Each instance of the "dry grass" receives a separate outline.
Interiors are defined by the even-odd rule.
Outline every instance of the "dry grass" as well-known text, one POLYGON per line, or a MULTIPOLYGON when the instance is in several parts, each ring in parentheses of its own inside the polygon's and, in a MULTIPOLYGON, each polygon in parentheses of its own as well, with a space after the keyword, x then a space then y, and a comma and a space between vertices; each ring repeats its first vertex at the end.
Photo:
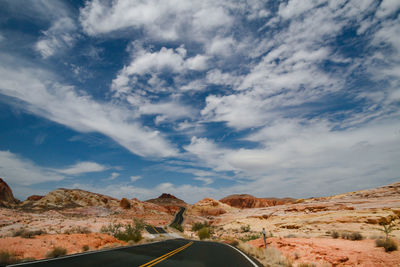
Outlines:
POLYGON ((249 255, 255 258, 263 264, 263 266, 272 267, 272 266, 277 267, 292 267, 292 264, 290 260, 284 256, 282 254, 280 251, 272 247, 271 248, 267 248, 267 252, 265 252, 265 249, 261 248, 257 248, 248 244, 241 242, 240 241, 237 247, 244 252, 249 255))

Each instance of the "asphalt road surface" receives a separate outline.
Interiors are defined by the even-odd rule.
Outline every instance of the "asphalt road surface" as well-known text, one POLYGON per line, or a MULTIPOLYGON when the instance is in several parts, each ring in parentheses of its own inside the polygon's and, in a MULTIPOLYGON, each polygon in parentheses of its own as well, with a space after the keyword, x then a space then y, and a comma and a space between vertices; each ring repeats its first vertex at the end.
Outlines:
POLYGON ((151 226, 146 226, 145 229, 151 234, 163 234, 167 232, 162 228, 160 227, 151 226))
POLYGON ((183 216, 184 210, 185 212, 185 207, 180 207, 180 210, 179 211, 175 216, 174 220, 171 224, 171 225, 175 223, 182 224, 184 219, 183 216))
POLYGON ((113 267, 120 266, 130 266, 149 267, 153 266, 160 267, 172 267, 189 266, 193 267, 214 266, 249 267, 262 266, 254 260, 243 254, 234 248, 227 245, 214 242, 193 241, 182 239, 174 239, 150 244, 120 248, 105 251, 84 253, 83 254, 67 256, 62 258, 34 262, 14 265, 12 266, 24 266, 43 267, 48 266, 67 267, 71 266, 75 267, 92 266, 98 267, 107 266, 113 267))

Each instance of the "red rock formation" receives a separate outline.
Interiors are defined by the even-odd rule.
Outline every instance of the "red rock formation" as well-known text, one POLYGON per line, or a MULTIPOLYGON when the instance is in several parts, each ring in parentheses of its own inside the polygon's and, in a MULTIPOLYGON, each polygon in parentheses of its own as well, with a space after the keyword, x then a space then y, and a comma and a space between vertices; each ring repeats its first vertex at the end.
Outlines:
POLYGON ((6 206, 8 204, 18 204, 19 202, 20 201, 15 198, 14 197, 11 189, 8 185, 1 177, 0 180, 0 206, 1 204, 1 203, 6 206))
POLYGON ((45 196, 37 195, 32 195, 28 197, 27 200, 30 201, 37 201, 43 198, 45 196))
POLYGON ((162 199, 179 199, 177 198, 176 197, 172 195, 167 193, 164 193, 157 198, 162 199))
POLYGON ((285 198, 281 199, 277 198, 257 198, 253 196, 245 194, 240 194, 242 195, 231 195, 220 200, 220 201, 233 207, 242 208, 256 208, 273 206, 286 204, 295 202, 295 199, 289 198, 285 198))
POLYGON ((120 202, 120 207, 122 207, 124 209, 129 209, 131 208, 131 204, 129 200, 125 198, 122 198, 120 202))

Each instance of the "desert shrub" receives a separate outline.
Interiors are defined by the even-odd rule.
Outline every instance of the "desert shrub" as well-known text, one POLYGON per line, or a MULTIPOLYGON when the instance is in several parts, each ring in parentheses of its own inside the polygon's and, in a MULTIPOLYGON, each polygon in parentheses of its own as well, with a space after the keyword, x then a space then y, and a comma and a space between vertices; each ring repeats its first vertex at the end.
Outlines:
POLYGON ((55 247, 54 249, 46 253, 46 257, 49 258, 55 258, 66 255, 67 254, 67 250, 65 248, 61 247, 55 247))
POLYGON ((134 220, 133 224, 125 224, 127 225, 119 224, 111 224, 107 226, 103 226, 100 231, 103 233, 106 233, 111 235, 120 240, 126 241, 127 242, 131 240, 135 242, 141 241, 142 237, 141 232, 144 228, 145 225, 143 221, 135 219, 134 220))
POLYGON ((77 226, 73 227, 64 231, 64 234, 75 234, 73 233, 82 234, 87 234, 91 233, 91 230, 88 228, 86 227, 77 226))
POLYGON ((268 247, 266 251, 265 248, 260 248, 252 246, 246 243, 240 242, 239 243, 238 248, 247 254, 255 258, 260 261, 263 265, 263 266, 286 267, 292 267, 291 261, 286 257, 282 255, 282 253, 277 249, 272 247, 268 247))
POLYGON ((184 230, 182 226, 183 225, 181 225, 177 223, 173 223, 172 225, 171 223, 171 227, 175 228, 176 229, 181 232, 185 231, 184 230))
POLYGON ((358 232, 343 232, 341 236, 342 236, 343 239, 354 240, 352 241, 357 240, 362 240, 363 238, 363 236, 358 232))
POLYGON ((250 225, 245 225, 241 226, 242 233, 243 232, 249 232, 250 230, 250 225))
POLYGON ((19 236, 23 238, 33 238, 35 236, 43 234, 45 234, 47 233, 43 230, 34 230, 32 231, 22 228, 15 231, 13 232, 13 236, 15 237, 19 236))
POLYGON ((252 234, 248 235, 243 236, 245 237, 240 237, 239 239, 244 242, 251 241, 249 240, 254 240, 260 238, 261 235, 259 234, 252 234))
POLYGON ((208 238, 210 238, 210 231, 208 227, 204 227, 202 228, 198 231, 198 235, 201 241, 202 240, 208 238))
POLYGON ((122 207, 124 209, 129 209, 131 208, 131 204, 129 200, 126 198, 122 198, 120 202, 120 207, 122 207))
POLYGON ((339 234, 337 231, 332 231, 331 236, 331 237, 335 239, 339 238, 340 235, 339 234))
POLYGON ((398 249, 397 245, 394 240, 393 240, 389 238, 387 239, 377 239, 376 242, 376 246, 379 247, 384 247, 384 248, 386 252, 394 251, 398 249))
POLYGON ((84 251, 84 252, 89 250, 89 246, 88 245, 84 245, 83 247, 82 245, 82 251, 84 251))
POLYGON ((18 263, 19 261, 15 255, 16 254, 11 253, 7 251, 0 251, 0 265, 5 265, 18 263))
POLYGON ((197 231, 203 228, 203 227, 207 227, 209 226, 207 222, 202 223, 198 222, 199 223, 195 223, 192 227, 192 231, 197 231))

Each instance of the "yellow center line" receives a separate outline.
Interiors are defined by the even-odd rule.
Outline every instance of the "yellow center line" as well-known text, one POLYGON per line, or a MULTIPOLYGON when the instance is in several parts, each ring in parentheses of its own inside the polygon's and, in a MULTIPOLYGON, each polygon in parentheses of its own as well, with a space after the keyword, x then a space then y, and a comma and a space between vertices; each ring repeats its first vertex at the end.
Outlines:
POLYGON ((160 234, 153 225, 152 224, 152 228, 159 234, 160 234))
POLYGON ((150 267, 161 262, 185 249, 194 243, 192 241, 187 244, 170 252, 163 255, 155 259, 140 266, 138 267, 150 267))

